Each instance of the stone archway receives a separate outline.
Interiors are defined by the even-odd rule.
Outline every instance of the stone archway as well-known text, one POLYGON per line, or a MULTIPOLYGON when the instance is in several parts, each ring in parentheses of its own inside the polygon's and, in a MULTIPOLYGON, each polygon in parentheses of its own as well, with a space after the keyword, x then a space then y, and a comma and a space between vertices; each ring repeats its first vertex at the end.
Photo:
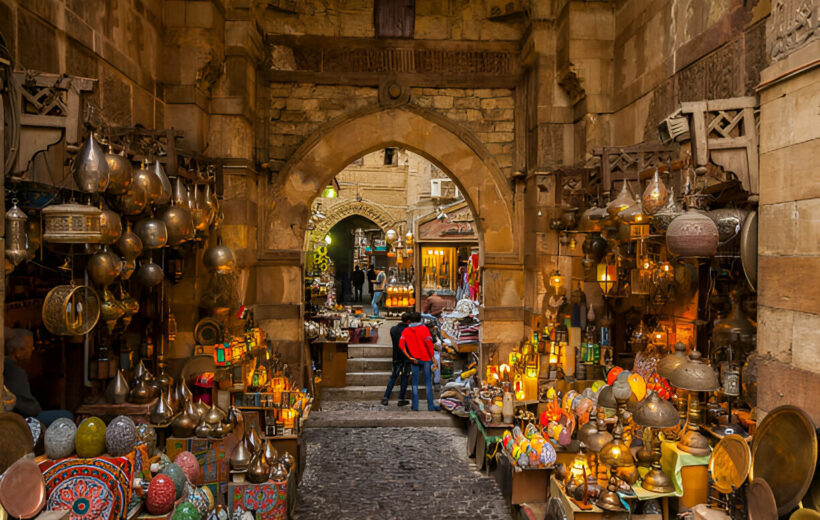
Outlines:
POLYGON ((325 219, 318 223, 313 231, 311 231, 310 238, 311 243, 315 243, 324 238, 335 225, 344 219, 353 215, 360 215, 370 220, 377 225, 384 231, 395 227, 396 223, 387 210, 378 204, 370 202, 358 201, 346 201, 329 207, 325 212, 325 219))
POLYGON ((481 343, 503 353, 524 339, 526 289, 524 279, 522 197, 516 198, 511 181, 502 172, 493 156, 474 134, 453 121, 431 111, 411 105, 395 108, 373 107, 330 122, 305 141, 291 157, 269 186, 259 227, 255 317, 273 341, 280 345, 284 362, 305 364, 305 353, 303 339, 303 275, 305 234, 312 203, 325 186, 346 166, 360 156, 384 147, 405 148, 423 156, 448 173, 464 195, 474 216, 479 237, 483 292, 481 343))

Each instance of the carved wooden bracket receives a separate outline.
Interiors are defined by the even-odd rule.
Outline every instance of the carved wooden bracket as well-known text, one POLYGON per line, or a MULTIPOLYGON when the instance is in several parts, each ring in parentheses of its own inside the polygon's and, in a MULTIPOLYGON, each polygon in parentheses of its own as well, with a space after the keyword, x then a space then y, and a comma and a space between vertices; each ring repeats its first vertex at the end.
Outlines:
POLYGON ((681 112, 691 117, 690 128, 695 166, 706 166, 710 161, 737 175, 745 191, 755 194, 759 193, 759 167, 758 136, 755 115, 757 100, 754 96, 682 103, 681 112))
POLYGON ((639 172, 645 169, 669 162, 677 155, 677 147, 672 145, 664 145, 652 143, 628 146, 593 148, 593 155, 600 157, 602 190, 606 192, 611 191, 612 181, 623 180, 637 180, 639 172))
POLYGON ((65 75, 25 72, 14 72, 15 78, 21 88, 17 97, 14 101, 20 109, 20 124, 21 128, 20 147, 14 173, 19 174, 27 170, 34 155, 39 152, 60 141, 64 136, 67 144, 78 144, 81 112, 80 93, 92 91, 98 80, 65 75))

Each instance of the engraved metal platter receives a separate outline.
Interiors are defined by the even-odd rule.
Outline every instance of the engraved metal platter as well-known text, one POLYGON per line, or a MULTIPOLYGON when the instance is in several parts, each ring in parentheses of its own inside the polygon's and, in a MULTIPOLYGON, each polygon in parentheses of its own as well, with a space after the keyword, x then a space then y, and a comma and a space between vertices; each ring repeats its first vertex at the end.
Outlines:
POLYGON ((37 463, 30 457, 23 457, 9 467, 0 483, 0 502, 10 517, 25 519, 33 518, 42 510, 46 502, 46 489, 42 474, 37 463))
POLYGON ((20 415, 13 412, 0 412, 0 432, 2 432, 3 441, 0 445, 0 474, 25 455, 33 452, 33 441, 31 431, 27 423, 20 415))
POLYGON ((778 515, 784 515, 792 511, 804 497, 812 481, 817 463, 817 436, 814 424, 809 416, 797 407, 787 405, 773 409, 758 426, 753 438, 751 453, 752 459, 750 479, 763 478, 769 484, 776 500, 778 515))
POLYGON ((730 434, 721 439, 713 450, 709 462, 709 469, 711 473, 715 489, 721 493, 728 494, 737 489, 744 483, 749 473, 751 462, 751 452, 749 446, 741 436, 736 434, 730 434))
POLYGON ((748 517, 749 520, 772 520, 778 518, 777 507, 774 496, 770 487, 764 478, 756 478, 751 481, 746 493, 748 517))

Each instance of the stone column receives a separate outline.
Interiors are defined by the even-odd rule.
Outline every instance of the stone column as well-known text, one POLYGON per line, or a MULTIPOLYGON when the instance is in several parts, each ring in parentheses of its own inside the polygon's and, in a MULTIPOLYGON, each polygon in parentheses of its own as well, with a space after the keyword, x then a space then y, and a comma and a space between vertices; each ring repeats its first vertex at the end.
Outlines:
MULTIPOLYGON (((796 9, 773 10, 767 37, 767 45, 774 63, 761 73, 760 96, 760 179, 758 289, 758 407, 764 413, 786 403, 801 407, 820 425, 820 402, 817 398, 817 390, 820 386, 820 340, 817 333, 820 326, 820 176, 817 171, 817 155, 820 148, 820 126, 816 109, 820 103, 820 68, 816 59, 820 52, 820 39, 815 25, 805 26, 806 20, 796 9)), ((820 1, 814 0, 810 10, 817 12, 820 1)))

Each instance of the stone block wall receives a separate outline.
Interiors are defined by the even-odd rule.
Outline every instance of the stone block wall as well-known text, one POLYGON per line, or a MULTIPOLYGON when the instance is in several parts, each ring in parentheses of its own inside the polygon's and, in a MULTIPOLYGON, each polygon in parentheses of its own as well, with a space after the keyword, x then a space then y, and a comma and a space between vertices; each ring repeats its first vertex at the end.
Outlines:
POLYGON ((0 0, 0 30, 14 58, 16 68, 43 72, 73 75, 101 80, 96 89, 84 98, 99 107, 110 125, 142 125, 148 128, 164 127, 166 109, 164 91, 160 78, 159 67, 162 46, 163 0, 146 0, 136 3, 129 0, 42 0, 38 1, 18 0, 0 0))
POLYGON ((814 41, 777 62, 763 72, 760 94, 760 146, 761 174, 760 178, 758 292, 758 406, 763 413, 783 404, 793 404, 804 409, 820 425, 820 403, 817 399, 817 390, 820 386, 820 340, 817 333, 820 328, 820 270, 820 177, 816 169, 816 158, 820 140, 817 109, 820 104, 820 72, 815 59, 820 51, 820 39, 814 41))

